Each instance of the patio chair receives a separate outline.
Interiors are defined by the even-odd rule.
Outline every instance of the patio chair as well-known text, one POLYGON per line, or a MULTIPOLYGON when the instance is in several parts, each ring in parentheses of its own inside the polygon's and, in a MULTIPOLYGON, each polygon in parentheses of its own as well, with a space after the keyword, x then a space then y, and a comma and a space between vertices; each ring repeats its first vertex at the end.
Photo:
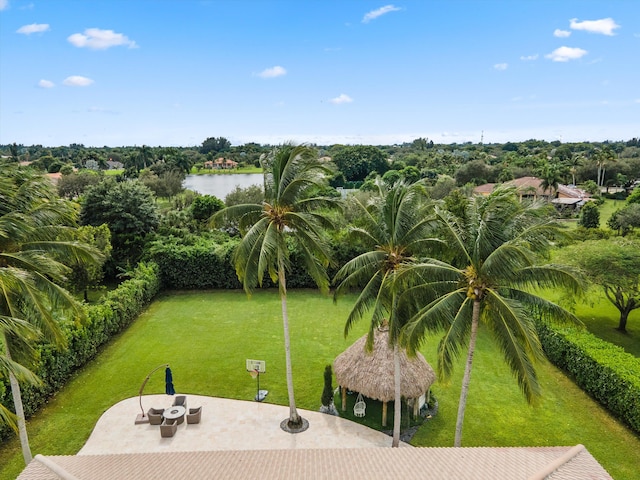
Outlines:
POLYGON ((151 425, 161 425, 163 418, 163 414, 164 410, 162 409, 150 408, 147 413, 148 418, 151 425))
POLYGON ((175 420, 165 419, 160 426, 161 437, 173 437, 177 429, 177 421, 175 420))
POLYGON ((187 397, 184 395, 180 395, 176 396, 172 405, 173 406, 181 406, 187 409, 187 397))
POLYGON ((196 408, 191 408, 188 410, 188 414, 186 415, 187 419, 187 424, 195 424, 200 423, 201 417, 202 408, 201 406, 196 408))

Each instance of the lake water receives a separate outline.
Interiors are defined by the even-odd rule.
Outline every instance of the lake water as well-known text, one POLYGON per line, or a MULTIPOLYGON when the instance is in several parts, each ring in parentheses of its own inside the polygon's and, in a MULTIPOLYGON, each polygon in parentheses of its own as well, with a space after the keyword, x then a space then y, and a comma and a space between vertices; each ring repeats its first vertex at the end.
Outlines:
POLYGON ((254 185, 263 186, 263 174, 208 174, 206 175, 187 175, 183 183, 183 187, 205 195, 213 195, 223 201, 227 195, 237 187, 245 188, 254 185))

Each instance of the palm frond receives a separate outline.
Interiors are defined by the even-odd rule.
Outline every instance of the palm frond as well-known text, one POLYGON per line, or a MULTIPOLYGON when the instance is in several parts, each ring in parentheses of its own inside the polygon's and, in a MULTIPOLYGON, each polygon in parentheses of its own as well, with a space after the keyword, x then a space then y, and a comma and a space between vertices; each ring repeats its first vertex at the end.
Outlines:
POLYGON ((487 291, 482 318, 483 322, 488 325, 493 333, 493 337, 502 352, 505 361, 511 370, 522 392, 529 403, 533 403, 542 395, 535 368, 535 361, 541 360, 544 356, 537 334, 533 320, 519 301, 503 297, 497 292, 491 289, 487 291))
MULTIPOLYGON (((435 299, 425 305, 415 313, 407 323, 401 336, 402 342, 410 353, 415 353, 424 341, 427 332, 436 332, 450 329, 455 320, 456 316, 467 300, 465 288, 460 288, 448 292, 442 295, 438 295, 435 299)), ((406 301, 407 292, 401 295, 400 302, 406 301)))

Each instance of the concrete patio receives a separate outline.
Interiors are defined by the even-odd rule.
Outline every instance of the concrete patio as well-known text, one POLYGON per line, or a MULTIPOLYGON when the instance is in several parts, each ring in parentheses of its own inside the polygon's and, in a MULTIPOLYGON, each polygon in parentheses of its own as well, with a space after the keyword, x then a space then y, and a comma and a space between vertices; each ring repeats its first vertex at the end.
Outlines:
MULTIPOLYGON (((159 426, 146 424, 135 425, 135 417, 141 411, 138 397, 129 398, 116 404, 104 413, 98 421, 90 437, 78 455, 95 455, 128 453, 183 452, 225 450, 262 450, 390 447, 392 438, 382 433, 342 418, 311 411, 299 410, 300 414, 309 421, 309 427, 305 432, 293 434, 282 431, 279 423, 289 415, 289 407, 263 403, 193 395, 187 395, 188 407, 202 406, 202 418, 200 424, 181 424, 173 438, 161 438, 159 426)), ((150 408, 165 408, 171 406, 174 396, 160 395, 144 395, 142 401, 145 412, 150 408)), ((404 442, 402 447, 412 447, 404 442)))

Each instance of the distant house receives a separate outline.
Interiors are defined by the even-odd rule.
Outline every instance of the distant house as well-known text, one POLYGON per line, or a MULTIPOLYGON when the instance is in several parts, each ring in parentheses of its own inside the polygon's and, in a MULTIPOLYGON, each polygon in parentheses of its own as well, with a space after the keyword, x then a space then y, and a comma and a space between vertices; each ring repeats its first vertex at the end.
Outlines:
POLYGON ((238 167, 238 163, 229 159, 225 159, 221 157, 213 161, 207 161, 203 164, 205 169, 234 169, 238 167))
MULTIPOLYGON (((531 200, 544 199, 551 201, 555 205, 562 207, 568 206, 578 209, 587 201, 591 200, 591 196, 585 191, 574 186, 570 186, 559 184, 557 190, 553 191, 543 189, 542 185, 543 181, 540 178, 528 176, 530 177, 523 177, 506 182, 501 185, 515 187, 518 193, 520 200, 527 199, 531 200)), ((474 193, 480 195, 488 195, 499 184, 487 183, 474 188, 474 193)))
POLYGON ((108 169, 122 169, 124 168, 124 164, 123 163, 118 161, 114 161, 110 159, 106 163, 108 167, 108 169))

